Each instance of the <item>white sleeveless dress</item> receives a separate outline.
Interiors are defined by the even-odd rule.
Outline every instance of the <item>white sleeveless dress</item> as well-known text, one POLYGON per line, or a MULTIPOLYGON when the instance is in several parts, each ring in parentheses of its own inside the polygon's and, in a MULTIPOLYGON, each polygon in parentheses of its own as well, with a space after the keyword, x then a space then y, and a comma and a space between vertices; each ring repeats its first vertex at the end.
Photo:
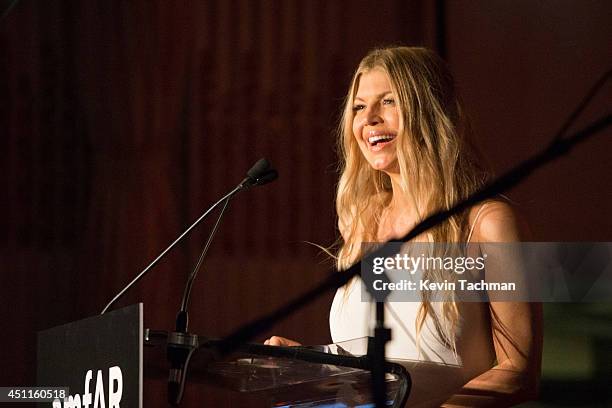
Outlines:
MULTIPOLYGON (((456 333, 456 341, 457 353, 444 344, 436 333, 432 319, 428 315, 420 334, 420 350, 418 349, 415 323, 421 302, 386 302, 385 307, 385 325, 392 330, 392 340, 386 344, 386 357, 405 365, 412 376, 413 388, 407 406, 435 406, 444 401, 465 383, 492 367, 495 360, 495 354, 492 341, 488 303, 459 303, 459 320, 456 333)), ((361 301, 361 280, 357 278, 351 284, 339 289, 336 293, 330 311, 329 321, 332 340, 336 343, 372 335, 375 322, 375 303, 361 301)), ((482 205, 476 215, 468 237, 469 242, 475 225, 483 207, 482 205)), ((432 305, 440 317, 440 303, 433 302, 432 305)))

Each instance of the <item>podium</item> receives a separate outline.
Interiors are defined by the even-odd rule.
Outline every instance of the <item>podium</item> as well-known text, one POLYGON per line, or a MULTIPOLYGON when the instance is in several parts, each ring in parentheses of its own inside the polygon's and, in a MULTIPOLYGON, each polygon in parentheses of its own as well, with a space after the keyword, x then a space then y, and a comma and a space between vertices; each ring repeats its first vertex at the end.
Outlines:
MULTIPOLYGON (((330 345, 305 347, 277 347, 258 344, 245 344, 229 355, 220 356, 217 352, 220 341, 197 335, 189 363, 185 369, 186 380, 191 390, 199 384, 206 384, 244 394, 250 399, 249 406, 306 408, 311 407, 373 407, 369 358, 367 354, 370 341, 366 338, 330 345)), ((91 408, 99 406, 110 408, 143 406, 143 380, 147 378, 167 379, 170 365, 166 356, 168 347, 173 347, 172 336, 165 332, 143 329, 143 304, 137 304, 107 313, 38 332, 37 381, 39 386, 69 387, 69 397, 64 401, 56 401, 52 407, 81 407, 88 403, 91 408)), ((410 377, 400 364, 386 363, 387 406, 403 407, 411 388, 410 377)), ((48 402, 39 406, 50 407, 48 402)))

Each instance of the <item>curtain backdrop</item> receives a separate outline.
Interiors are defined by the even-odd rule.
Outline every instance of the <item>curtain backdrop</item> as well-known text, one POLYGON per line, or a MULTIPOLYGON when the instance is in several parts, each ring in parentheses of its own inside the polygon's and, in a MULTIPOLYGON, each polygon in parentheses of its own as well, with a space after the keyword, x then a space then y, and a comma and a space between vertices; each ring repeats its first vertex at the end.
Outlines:
MULTIPOLYGON (((12 334, 3 337, 3 363, 13 369, 0 373, 0 384, 34 384, 35 331, 98 313, 107 301, 210 205, 237 184, 256 160, 266 156, 280 172, 279 181, 239 195, 230 205, 193 290, 190 329, 202 335, 221 336, 245 322, 267 312, 321 280, 333 263, 308 241, 329 247, 336 238, 333 199, 337 176, 334 128, 353 68, 366 49, 392 39, 408 43, 420 43, 420 3, 410 5, 398 0, 380 2, 375 16, 351 2, 294 1, 23 1, 18 2, 2 22, 0 37, 2 183, 6 192, 0 224, 2 267, 3 324, 12 334)), ((145 328, 172 329, 187 274, 194 265, 212 222, 204 223, 116 305, 145 302, 145 328)), ((308 343, 329 343, 327 316, 332 293, 273 330, 308 343)), ((148 407, 164 395, 163 382, 147 393, 148 407)), ((197 391, 186 398, 201 399, 203 393, 197 391)))
MULTIPOLYGON (((98 313, 110 298, 210 205, 240 181, 249 167, 260 157, 267 157, 279 169, 280 180, 237 196, 230 205, 193 290, 190 328, 200 334, 220 337, 245 322, 275 308, 322 279, 333 262, 310 242, 329 247, 336 239, 334 192, 337 175, 335 128, 352 71, 366 51, 377 44, 418 44, 445 50, 478 133, 479 143, 495 169, 502 170, 542 146, 598 75, 611 65, 609 49, 611 10, 609 2, 453 2, 418 0, 345 1, 261 1, 239 0, 183 1, 19 1, 0 22, 0 180, 2 188, 0 227, 0 319, 3 325, 0 385, 34 385, 36 331, 98 313)), ((612 220, 604 216, 610 209, 609 132, 513 192, 540 239, 610 240, 612 220)), ((204 223, 116 305, 145 302, 145 328, 172 329, 184 283, 212 224, 204 223)), ((327 343, 330 294, 266 334, 280 334, 309 343, 327 343)), ((233 402, 192 388, 185 398, 210 406, 231 406, 233 402)), ((151 407, 165 391, 161 382, 146 393, 151 407)), ((601 99, 591 116, 603 111, 601 99)))

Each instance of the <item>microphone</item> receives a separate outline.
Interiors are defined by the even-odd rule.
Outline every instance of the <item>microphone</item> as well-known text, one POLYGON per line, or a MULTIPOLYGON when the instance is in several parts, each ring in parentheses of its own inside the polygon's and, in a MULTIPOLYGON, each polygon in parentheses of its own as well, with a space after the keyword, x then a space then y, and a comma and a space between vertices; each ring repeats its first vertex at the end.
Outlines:
POLYGON ((269 161, 264 158, 262 158, 255 163, 247 173, 247 177, 241 182, 239 186, 244 190, 256 185, 263 185, 275 180, 278 176, 278 173, 275 169, 271 168, 269 161))
POLYGON ((268 160, 262 158, 255 163, 247 173, 247 177, 237 186, 216 202, 208 209, 162 252, 115 296, 108 303, 100 313, 102 315, 154 266, 179 242, 188 234, 217 207, 225 201, 230 199, 237 193, 248 189, 254 186, 262 185, 270 182, 274 180, 278 177, 277 171, 272 168, 268 160))

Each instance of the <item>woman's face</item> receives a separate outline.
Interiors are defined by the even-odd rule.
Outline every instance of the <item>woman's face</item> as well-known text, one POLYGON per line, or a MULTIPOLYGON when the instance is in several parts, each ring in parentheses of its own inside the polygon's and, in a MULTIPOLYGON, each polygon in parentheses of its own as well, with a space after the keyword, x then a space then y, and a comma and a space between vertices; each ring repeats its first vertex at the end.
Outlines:
POLYGON ((399 127, 399 111, 386 73, 379 69, 373 69, 360 76, 359 82, 353 105, 353 133, 365 158, 374 169, 388 172, 398 172, 396 148, 395 144, 399 127))

